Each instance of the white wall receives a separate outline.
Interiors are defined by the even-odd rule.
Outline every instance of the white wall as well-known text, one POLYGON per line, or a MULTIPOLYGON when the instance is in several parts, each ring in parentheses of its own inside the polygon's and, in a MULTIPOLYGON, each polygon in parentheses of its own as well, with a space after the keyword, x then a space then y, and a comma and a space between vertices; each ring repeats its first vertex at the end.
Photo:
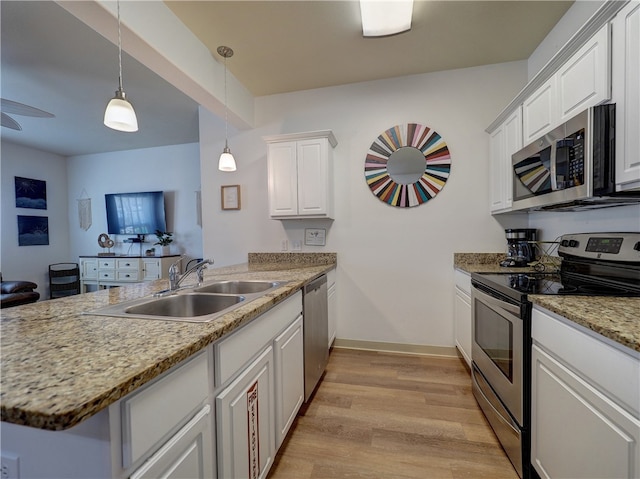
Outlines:
POLYGON ((568 10, 531 55, 528 60, 528 80, 531 80, 548 62, 558 51, 587 21, 605 2, 604 0, 577 0, 568 10))
POLYGON ((323 247, 302 246, 304 251, 334 251, 338 253, 339 313, 338 338, 442 346, 453 346, 453 252, 504 250, 504 227, 489 215, 488 138, 484 129, 526 82, 526 62, 510 63, 327 88, 258 98, 256 104, 256 129, 233 137, 229 143, 238 163, 238 172, 220 173, 215 168, 225 139, 212 140, 207 133, 211 115, 203 109, 200 118, 201 165, 204 202, 209 208, 203 222, 205 256, 215 257, 217 265, 244 262, 248 251, 280 251, 282 239, 303 241, 304 227, 317 226, 327 228, 327 245, 323 247), (334 222, 305 220, 281 221, 269 219, 267 206, 266 147, 262 135, 332 129, 339 143, 334 152, 336 213, 334 222), (424 123, 440 133, 449 146, 452 158, 451 176, 439 195, 422 206, 408 209, 390 207, 376 198, 369 190, 364 179, 364 158, 373 140, 387 128, 408 122, 424 123), (221 211, 219 197, 221 184, 240 184, 242 189, 242 211, 221 211))
MULTIPOLYGON (((70 256, 76 258, 81 255, 94 255, 101 250, 97 242, 98 235, 107 232, 104 194, 110 193, 164 190, 165 202, 168 230, 174 232, 172 252, 186 254, 193 257, 202 257, 202 228, 197 224, 196 207, 196 193, 200 188, 199 148, 197 143, 190 144, 79 156, 68 158, 68 195, 66 199, 69 215, 70 256), (89 196, 92 201, 92 225, 86 232, 79 227, 77 199, 89 196)), ((128 235, 118 235, 114 237, 117 242, 114 252, 122 253, 139 254, 139 245, 123 244, 128 235)), ((151 248, 156 239, 155 235, 148 235, 143 249, 151 248)))
POLYGON ((1 154, 1 208, 2 212, 0 236, 1 240, 0 255, 0 269, 5 280, 26 280, 36 283, 42 299, 48 298, 48 265, 57 262, 66 262, 72 260, 69 247, 69 222, 67 210, 67 169, 65 157, 54 154, 2 141, 1 154), (14 176, 46 181, 47 210, 36 209, 15 208, 14 176), (49 245, 18 246, 17 215, 36 216, 48 216, 49 245))

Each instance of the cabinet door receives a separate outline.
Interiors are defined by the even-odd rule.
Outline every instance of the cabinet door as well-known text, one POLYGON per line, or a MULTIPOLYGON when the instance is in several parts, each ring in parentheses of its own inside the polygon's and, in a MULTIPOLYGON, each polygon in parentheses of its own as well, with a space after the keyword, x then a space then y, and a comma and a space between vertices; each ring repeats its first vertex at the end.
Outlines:
POLYGON ((531 461, 541 478, 635 478, 640 471, 640 419, 633 416, 615 404, 588 382, 534 344, 532 350, 532 434, 531 461))
POLYGON ((471 301, 469 296, 464 292, 456 287, 455 294, 454 314, 455 316, 455 336, 456 346, 469 366, 471 368, 471 338, 472 322, 471 301))
POLYGON ((274 446, 273 441, 275 436, 273 402, 274 393, 273 378, 273 347, 268 347, 241 375, 216 397, 217 432, 218 452, 219 476, 223 478, 247 478, 252 479, 265 478, 273 462, 274 446))
POLYGON ((539 137, 552 129, 558 122, 558 117, 556 76, 554 75, 529 97, 523 102, 523 145, 527 145, 539 137))
POLYGON ((616 120, 616 190, 620 191, 640 187, 640 117, 640 60, 640 2, 633 1, 623 8, 614 19, 613 26, 612 70, 613 92, 613 100, 616 104, 616 120))
POLYGON ((298 197, 297 166, 296 158, 297 154, 295 141, 287 142, 273 143, 268 145, 268 185, 270 216, 294 216, 298 214, 297 197, 298 197))
POLYGON ((607 24, 597 33, 564 64, 557 73, 558 99, 560 110, 559 123, 565 122, 588 107, 595 106, 610 98, 611 85, 610 80, 610 33, 609 24, 607 24))
POLYGON ((505 155, 505 132, 504 125, 502 125, 490 135, 490 156, 489 160, 490 186, 490 209, 492 213, 504 209, 504 192, 505 181, 503 168, 505 155))
POLYGON ((160 477, 178 479, 200 479, 214 477, 214 452, 212 444, 212 436, 211 409, 209 405, 205 405, 192 420, 188 423, 177 433, 159 450, 135 472, 131 475, 131 479, 155 479, 160 477))
POLYGON ((81 276, 83 280, 96 280, 98 276, 98 259, 89 258, 91 259, 80 259, 80 264, 81 276))
POLYGON ((328 339, 329 337, 328 347, 331 348, 336 338, 337 334, 337 305, 336 286, 335 281, 329 285, 327 293, 328 297, 328 339))
POLYGON ((508 211, 511 209, 513 196, 512 168, 511 155, 522 148, 522 110, 519 106, 490 137, 490 178, 491 212, 508 211))
POLYGON ((328 142, 324 137, 314 139, 297 141, 297 163, 298 185, 298 215, 309 215, 324 216, 328 214, 328 193, 327 189, 329 184, 328 142))
POLYGON ((142 277, 143 281, 149 281, 159 279, 162 277, 161 265, 161 261, 158 259, 142 259, 142 269, 143 267, 142 277))
POLYGON ((275 370, 275 392, 276 450, 280 447, 304 400, 304 359, 303 322, 301 314, 293 324, 274 340, 275 370))

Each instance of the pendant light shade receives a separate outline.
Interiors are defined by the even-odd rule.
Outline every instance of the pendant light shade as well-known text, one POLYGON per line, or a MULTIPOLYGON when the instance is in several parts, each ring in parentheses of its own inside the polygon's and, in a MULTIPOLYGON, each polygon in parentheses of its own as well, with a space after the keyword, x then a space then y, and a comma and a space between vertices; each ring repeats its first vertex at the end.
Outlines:
POLYGON ((136 114, 131 103, 127 100, 122 84, 122 57, 121 36, 120 13, 120 4, 117 0, 118 37, 119 80, 119 86, 115 93, 115 96, 109 102, 106 108, 104 116, 104 125, 115 130, 126 132, 134 132, 138 131, 138 124, 136 114))
POLYGON ((227 67, 226 60, 235 54, 232 49, 226 46, 221 46, 217 48, 217 53, 225 59, 224 63, 225 73, 224 79, 225 83, 224 85, 225 95, 225 146, 219 159, 218 168, 220 171, 231 172, 237 169, 235 160, 228 145, 228 118, 227 95, 227 67))
POLYGON ((114 97, 109 102, 105 111, 104 120, 104 124, 110 128, 120 131, 127 132, 134 132, 138 130, 137 118, 132 105, 126 98, 124 90, 119 89, 116 92, 114 97))

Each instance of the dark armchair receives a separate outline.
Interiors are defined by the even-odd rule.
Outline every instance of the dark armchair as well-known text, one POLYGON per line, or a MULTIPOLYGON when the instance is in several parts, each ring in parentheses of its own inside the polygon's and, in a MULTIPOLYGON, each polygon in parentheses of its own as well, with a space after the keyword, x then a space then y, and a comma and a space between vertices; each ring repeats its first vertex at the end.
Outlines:
POLYGON ((40 294, 33 290, 39 287, 35 283, 27 281, 1 281, 1 308, 11 307, 35 302, 40 298, 40 294))

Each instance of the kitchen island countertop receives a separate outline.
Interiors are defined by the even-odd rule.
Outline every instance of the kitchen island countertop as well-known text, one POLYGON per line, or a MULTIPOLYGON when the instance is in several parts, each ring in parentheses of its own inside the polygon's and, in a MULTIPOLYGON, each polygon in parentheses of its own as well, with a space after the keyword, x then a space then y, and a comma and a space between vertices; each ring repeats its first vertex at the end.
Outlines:
POLYGON ((51 430, 67 429, 90 417, 225 335, 255 318, 300 289, 311 280, 336 267, 336 254, 301 255, 251 254, 247 264, 205 270, 205 282, 220 279, 253 279, 276 280, 287 282, 274 291, 208 323, 197 323, 98 316, 84 313, 112 304, 148 296, 167 287, 166 279, 40 302, 3 310, 0 325, 0 342, 2 350, 2 363, 0 373, 0 409, 2 421, 51 430))

